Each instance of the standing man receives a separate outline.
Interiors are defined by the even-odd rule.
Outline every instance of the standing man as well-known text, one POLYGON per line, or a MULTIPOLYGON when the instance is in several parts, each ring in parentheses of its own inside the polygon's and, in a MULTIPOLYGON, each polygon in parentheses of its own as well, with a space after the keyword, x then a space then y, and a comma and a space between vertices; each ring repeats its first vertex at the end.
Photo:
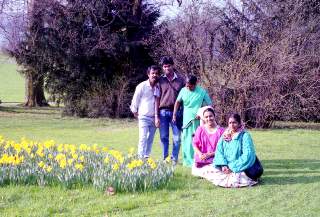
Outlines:
POLYGON ((167 158, 169 154, 169 129, 171 125, 173 136, 172 135, 173 140, 171 159, 175 164, 177 163, 179 154, 180 144, 181 139, 180 139, 182 123, 182 111, 179 113, 177 113, 177 121, 172 123, 174 105, 179 92, 185 85, 185 81, 183 77, 177 73, 174 69, 174 63, 172 58, 166 56, 161 59, 161 63, 164 73, 164 75, 160 77, 159 82, 159 86, 160 94, 156 101, 155 110, 156 108, 155 120, 156 126, 159 127, 160 133, 160 138, 163 151, 163 159, 167 158))
POLYGON ((136 88, 132 101, 130 108, 135 117, 138 118, 139 124, 139 135, 138 154, 140 158, 147 158, 150 156, 154 135, 156 130, 155 123, 155 101, 156 95, 159 96, 159 91, 157 85, 156 85, 158 81, 161 69, 160 67, 152 65, 147 69, 148 80, 141 82, 136 88))

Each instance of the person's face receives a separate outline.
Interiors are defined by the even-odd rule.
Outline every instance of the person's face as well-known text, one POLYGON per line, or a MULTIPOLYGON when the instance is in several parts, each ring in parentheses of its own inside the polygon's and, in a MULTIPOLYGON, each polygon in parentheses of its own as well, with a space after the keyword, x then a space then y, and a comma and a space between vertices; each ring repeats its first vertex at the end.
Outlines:
POLYGON ((193 91, 195 89, 196 85, 194 84, 186 83, 186 88, 191 91, 193 91))
POLYGON ((231 117, 230 119, 229 117, 229 123, 228 121, 229 128, 233 130, 234 131, 235 131, 239 128, 240 124, 241 123, 238 123, 235 119, 231 117))
POLYGON ((165 64, 161 67, 163 67, 163 70, 165 74, 169 74, 173 72, 173 65, 169 64, 165 64))
POLYGON ((216 125, 216 123, 214 115, 211 111, 206 111, 203 116, 206 124, 209 124, 211 126, 216 125))
POLYGON ((148 75, 149 81, 152 83, 156 83, 158 80, 160 74, 158 70, 155 70, 151 69, 148 75))

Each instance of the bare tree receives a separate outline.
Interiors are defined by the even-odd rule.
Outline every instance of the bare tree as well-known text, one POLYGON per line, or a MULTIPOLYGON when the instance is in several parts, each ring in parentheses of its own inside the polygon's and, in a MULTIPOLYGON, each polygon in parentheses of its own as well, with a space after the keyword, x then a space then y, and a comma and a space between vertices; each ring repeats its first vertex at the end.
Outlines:
MULTIPOLYGON (((5 44, 3 46, 3 50, 13 56, 17 54, 19 44, 24 40, 27 28, 29 28, 28 24, 28 20, 29 13, 33 6, 33 1, 27 0, 0 0, 0 16, 4 19, 1 19, 0 26, 0 33, 5 40, 5 44)), ((40 106, 48 106, 44 93, 44 79, 36 75, 38 74, 34 69, 25 66, 20 72, 24 75, 25 79, 25 101, 24 105, 29 107, 40 106)))
POLYGON ((183 10, 176 18, 163 24, 159 29, 162 42, 160 49, 156 49, 155 56, 172 55, 177 61, 177 67, 186 73, 194 73, 201 77, 202 84, 208 88, 215 102, 217 111, 222 121, 226 120, 226 115, 231 111, 235 110, 243 114, 248 125, 255 127, 270 127, 274 120, 320 120, 319 109, 320 105, 319 62, 320 22, 319 1, 309 0, 283 1, 276 3, 269 1, 242 1, 242 7, 235 6, 229 2, 222 6, 206 1, 201 0, 182 5, 183 10))

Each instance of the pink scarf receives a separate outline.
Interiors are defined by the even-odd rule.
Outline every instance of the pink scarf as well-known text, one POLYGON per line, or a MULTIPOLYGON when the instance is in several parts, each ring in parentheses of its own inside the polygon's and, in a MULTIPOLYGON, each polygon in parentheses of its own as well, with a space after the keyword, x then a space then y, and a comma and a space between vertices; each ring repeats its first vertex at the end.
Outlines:
POLYGON ((241 124, 239 128, 235 131, 234 131, 228 127, 224 132, 223 134, 224 140, 228 142, 232 140, 232 137, 235 135, 233 134, 240 133, 245 130, 244 125, 245 124, 241 124))

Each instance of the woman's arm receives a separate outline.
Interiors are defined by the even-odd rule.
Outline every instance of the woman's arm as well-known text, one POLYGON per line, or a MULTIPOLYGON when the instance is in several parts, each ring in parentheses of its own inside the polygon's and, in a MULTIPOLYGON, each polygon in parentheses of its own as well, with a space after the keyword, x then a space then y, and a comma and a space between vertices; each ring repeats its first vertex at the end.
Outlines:
POLYGON ((201 138, 200 140, 201 135, 201 131, 202 131, 201 127, 198 127, 198 128, 195 133, 193 139, 193 143, 192 143, 194 150, 196 154, 197 155, 198 155, 201 160, 202 160, 206 159, 204 154, 203 154, 199 148, 201 144, 201 138))
POLYGON ((214 163, 215 166, 224 166, 228 165, 228 163, 225 157, 224 152, 223 143, 225 142, 222 136, 219 140, 215 154, 214 163))
POLYGON ((241 172, 248 168, 254 163, 255 159, 255 151, 253 142, 251 137, 249 133, 245 131, 240 142, 243 142, 239 145, 241 145, 242 152, 240 156, 236 160, 229 163, 229 165, 228 165, 231 170, 236 173, 241 172))
POLYGON ((209 95, 208 96, 208 92, 205 90, 204 89, 205 92, 203 101, 203 103, 204 101, 203 106, 207 105, 205 106, 212 106, 213 104, 213 103, 209 95))

